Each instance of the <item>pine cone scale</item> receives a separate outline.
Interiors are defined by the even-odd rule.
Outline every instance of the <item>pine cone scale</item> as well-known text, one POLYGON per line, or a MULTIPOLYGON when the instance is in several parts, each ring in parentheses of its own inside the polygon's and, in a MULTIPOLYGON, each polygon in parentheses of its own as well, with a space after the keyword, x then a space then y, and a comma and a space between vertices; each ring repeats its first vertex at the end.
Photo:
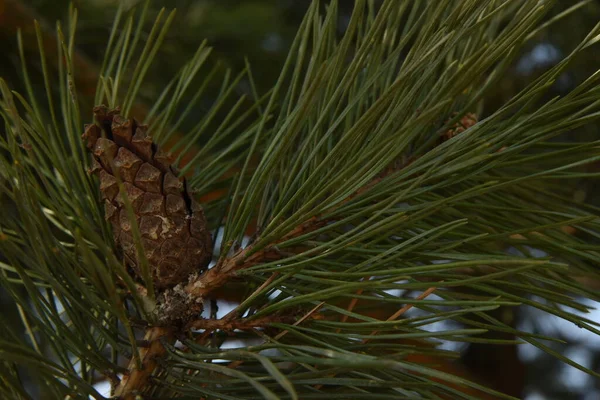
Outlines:
POLYGON ((135 177, 134 184, 142 190, 149 192, 157 193, 161 193, 161 171, 157 168, 148 163, 143 163, 140 167, 135 177))

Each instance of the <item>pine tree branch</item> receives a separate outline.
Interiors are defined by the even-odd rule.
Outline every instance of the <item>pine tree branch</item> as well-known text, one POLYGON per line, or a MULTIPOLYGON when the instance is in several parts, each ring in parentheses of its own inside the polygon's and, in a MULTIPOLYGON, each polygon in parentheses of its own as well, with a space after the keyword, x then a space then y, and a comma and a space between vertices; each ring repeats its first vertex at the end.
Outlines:
POLYGON ((185 329, 191 329, 213 331, 218 330, 226 332, 231 332, 235 330, 249 330, 268 327, 270 324, 278 322, 289 323, 294 319, 290 316, 280 315, 275 315, 254 319, 249 318, 233 319, 228 318, 216 319, 201 319, 190 322, 185 329))
POLYGON ((250 245, 244 249, 240 249, 231 257, 222 259, 215 266, 199 276, 186 285, 185 291, 195 297, 203 297, 214 290, 222 286, 235 276, 236 272, 242 269, 251 267, 267 260, 277 260, 283 257, 282 253, 276 249, 277 244, 313 231, 326 224, 328 220, 322 220, 317 217, 313 217, 308 221, 300 225, 271 245, 257 251, 250 245))
MULTIPOLYGON (((237 271, 254 266, 262 262, 282 259, 284 255, 276 248, 278 244, 303 235, 313 232, 329 223, 332 219, 319 216, 314 216, 305 222, 297 226, 292 230, 273 243, 257 251, 252 244, 245 248, 239 250, 232 256, 221 259, 215 266, 199 276, 192 278, 185 288, 186 292, 195 297, 204 297, 216 289, 221 287, 234 277, 237 271)), ((390 174, 397 172, 411 164, 413 160, 409 160, 402 163, 395 163, 387 168, 366 184, 339 204, 332 211, 346 204, 356 197, 370 190, 390 174)), ((477 116, 473 113, 468 113, 446 131, 441 137, 441 141, 446 141, 463 132, 477 123, 477 116)))
POLYGON ((141 369, 136 360, 135 356, 132 358, 128 367, 129 374, 125 374, 114 391, 114 396, 116 396, 121 400, 134 400, 138 394, 140 394, 147 385, 149 379, 159 365, 159 360, 166 355, 166 350, 162 342, 164 339, 168 342, 174 342, 175 338, 173 329, 162 327, 152 327, 145 332, 144 340, 148 345, 140 350, 141 369))
MULTIPOLYGON (((549 102, 531 115, 539 93, 564 70, 557 67, 468 134, 431 153, 432 147, 469 127, 469 115, 462 118, 505 66, 493 67, 501 57, 509 61, 543 13, 533 2, 510 10, 493 3, 444 1, 434 7, 414 8, 415 23, 391 0, 383 2, 383 12, 377 13, 360 0, 343 41, 337 42, 335 5, 321 24, 316 1, 297 41, 299 58, 290 58, 291 77, 283 74, 256 126, 245 130, 223 154, 215 139, 237 135, 236 104, 205 146, 183 172, 197 170, 196 185, 205 193, 240 160, 247 159, 229 209, 211 213, 214 221, 225 221, 222 257, 214 268, 187 282, 160 291, 155 305, 151 293, 135 292, 134 276, 119 261, 97 204, 97 192, 69 153, 79 154, 80 106, 69 97, 71 81, 78 76, 73 31, 58 52, 69 56, 67 74, 60 72, 60 106, 52 106, 51 68, 43 68, 53 128, 42 113, 32 114, 27 103, 20 101, 34 118, 20 118, 3 86, 7 137, 0 160, 7 184, 0 191, 12 200, 22 220, 6 223, 3 253, 11 257, 0 280, 27 315, 22 319, 43 342, 52 343, 51 356, 76 373, 68 385, 80 391, 101 370, 113 383, 116 395, 123 400, 150 394, 157 397, 254 398, 256 390, 273 400, 285 391, 293 398, 329 395, 356 397, 359 393, 431 397, 460 396, 465 387, 479 387, 442 370, 426 356, 449 357, 408 337, 479 341, 483 332, 497 329, 525 339, 532 337, 491 318, 471 325, 469 315, 484 315, 501 306, 531 305, 597 333, 594 323, 557 307, 562 305, 585 311, 573 296, 598 297, 573 281, 575 274, 594 277, 597 248, 587 237, 580 241, 557 230, 567 224, 597 237, 596 211, 577 204, 570 207, 538 191, 550 180, 594 176, 569 171, 598 157, 597 142, 588 149, 567 145, 548 146, 547 139, 591 121, 598 115, 594 77, 563 100, 549 102), (218 299, 240 281, 239 276, 262 282, 252 293, 253 282, 244 281, 240 305, 223 318, 198 319, 205 295, 218 299), (258 347, 230 350, 219 341, 229 337, 244 340, 251 333, 264 340, 258 347), (157 306, 177 290, 181 300, 157 328, 157 306), (522 257, 503 254, 509 246, 534 248, 561 262, 541 260, 524 249, 522 257), (470 328, 429 333, 427 324, 454 320, 470 328), (443 119, 456 110, 457 128, 435 138, 443 119), (121 382, 114 375, 124 370, 118 360, 132 348, 134 355, 121 382), (248 247, 227 251, 253 229, 259 227, 248 247), (205 329, 190 341, 178 335, 190 329, 205 329), (401 315, 414 306, 428 315, 401 315), (18 284, 27 289, 29 298, 21 303, 18 284), (389 37, 404 20, 407 30, 389 37), (130 322, 139 315, 145 324, 134 327, 130 322), (558 304, 556 309, 527 295, 558 304), (116 285, 120 276, 131 294, 116 285), (273 125, 264 123, 274 114, 280 114, 273 125), (317 305, 300 319, 297 312, 317 305), (515 23, 499 29, 504 18, 515 23), (304 54, 312 54, 304 70, 304 54), (276 357, 261 349, 277 349, 276 357), (187 348, 172 345, 178 338, 187 348), (423 293, 414 300, 406 293, 423 293), (182 319, 182 308, 192 317, 182 319), (144 341, 136 334, 146 329, 144 341), (43 298, 39 287, 48 288, 43 298)), ((175 116, 186 101, 187 87, 195 94, 185 110, 195 110, 199 96, 191 83, 206 54, 202 48, 167 87, 146 118, 156 123, 157 142, 163 145, 187 114, 175 116)), ((112 37, 121 37, 106 52, 108 65, 135 60, 144 71, 151 61, 126 47, 134 29, 133 14, 123 27, 116 22, 112 37)), ((122 68, 103 70, 102 95, 116 103, 126 78, 122 68)), ((223 97, 177 147, 185 154, 224 103, 223 97)), ((136 103, 144 73, 135 75, 125 105, 136 103)), ((62 375, 51 372, 47 381, 63 392, 62 375)), ((157 20, 152 29, 161 38, 168 27, 157 20)), ((222 90, 227 93, 238 84, 226 78, 222 90)), ((153 55, 158 48, 152 36, 146 42, 153 55)), ((15 350, 6 353, 21 363, 22 356, 15 350)), ((37 37, 44 50, 46 38, 37 37)))

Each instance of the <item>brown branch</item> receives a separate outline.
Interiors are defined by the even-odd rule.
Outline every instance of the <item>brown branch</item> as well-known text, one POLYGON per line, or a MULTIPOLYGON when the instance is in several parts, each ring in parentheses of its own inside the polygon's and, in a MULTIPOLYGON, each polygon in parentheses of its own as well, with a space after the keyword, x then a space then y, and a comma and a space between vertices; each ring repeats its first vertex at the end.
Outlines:
MULTIPOLYGON (((315 314, 325 303, 326 302, 322 302, 316 306, 307 313, 293 324, 293 326, 297 326, 306 320, 310 318, 318 318, 318 313, 316 316, 315 314)), ((274 339, 279 340, 290 331, 286 330, 277 335, 274 339)))
MULTIPOLYGON (((295 322, 293 325, 296 326, 310 318, 320 318, 315 314, 326 302, 322 302, 316 306, 306 314, 295 322)), ((228 366, 228 368, 233 369, 237 368, 245 362, 242 360, 237 360, 232 362, 228 366)), ((279 340, 290 331, 286 330, 281 332, 276 336, 275 335, 274 340, 279 340)), ((257 326, 249 328, 250 330, 257 326)), ((269 322, 274 322, 273 320, 269 322)))
POLYGON ((260 263, 266 260, 277 260, 282 258, 282 254, 274 248, 276 245, 291 239, 313 231, 324 225, 327 221, 315 216, 304 223, 298 226, 271 245, 252 253, 254 249, 252 245, 240 250, 231 257, 222 259, 215 266, 199 276, 191 279, 190 283, 186 284, 185 291, 195 297, 203 297, 226 283, 233 277, 238 270, 251 267, 260 263))
POLYGON ((158 366, 158 360, 166 355, 166 350, 161 341, 166 340, 173 343, 175 339, 174 332, 171 328, 157 327, 153 327, 146 331, 146 333, 143 340, 147 343, 147 347, 142 348, 139 354, 141 362, 141 370, 138 366, 135 357, 132 358, 128 367, 129 374, 124 375, 118 386, 115 388, 114 395, 120 400, 135 400, 137 396, 142 393, 147 386, 149 378, 154 372, 158 366))
POLYGON ((257 328, 264 328, 275 322, 288 322, 293 317, 289 317, 278 315, 272 315, 270 316, 254 319, 245 318, 239 319, 229 319, 225 318, 219 319, 201 319, 193 321, 187 325, 187 328, 192 329, 201 329, 209 331, 219 330, 229 332, 236 330, 251 330, 257 328))
MULTIPOLYGON (((414 305, 413 303, 407 302, 407 304, 392 315, 386 321, 391 321, 395 320, 411 309, 414 305)), ((436 287, 430 287, 425 291, 418 296, 415 300, 422 300, 427 297, 437 289, 436 287)), ((371 336, 375 335, 379 332, 376 330, 371 332, 371 336)), ((364 339, 362 343, 367 343, 370 339, 364 339)))
MULTIPOLYGON (((353 297, 350 302, 347 308, 346 307, 346 311, 350 312, 354 311, 353 310, 356 306, 359 300, 359 298, 357 297, 353 297)), ((340 320, 340 322, 345 322, 349 319, 349 315, 348 314, 344 314, 340 320)), ((362 295, 364 290, 363 288, 359 288, 356 292, 356 296, 362 295)), ((367 277, 363 278, 363 281, 367 281, 371 279, 371 275, 367 277)), ((341 327, 336 330, 336 334, 341 332, 341 327)))

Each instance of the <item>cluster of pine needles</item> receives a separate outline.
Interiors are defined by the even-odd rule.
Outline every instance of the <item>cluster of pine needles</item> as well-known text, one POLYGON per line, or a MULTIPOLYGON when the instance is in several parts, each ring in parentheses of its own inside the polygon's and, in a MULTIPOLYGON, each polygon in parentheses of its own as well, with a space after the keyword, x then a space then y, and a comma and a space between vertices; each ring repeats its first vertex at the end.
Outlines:
POLYGON ((549 343, 560 339, 522 331, 492 312, 501 308, 532 307, 600 335, 599 323, 581 316, 589 309, 581 299, 600 300, 593 283, 600 280, 600 209, 573 197, 574 184, 598 176, 589 166, 600 160, 600 141, 585 142, 577 133, 600 120, 600 74, 594 73, 563 97, 544 96, 579 54, 592 51, 600 36, 599 24, 573 51, 498 109, 486 109, 486 96, 530 40, 568 13, 579 12, 585 1, 552 18, 547 18, 552 1, 497 0, 383 1, 357 0, 344 32, 339 34, 337 1, 310 5, 275 85, 265 93, 257 92, 250 63, 238 74, 213 63, 210 48, 205 41, 157 96, 148 99, 146 78, 166 36, 175 14, 162 9, 150 22, 150 1, 130 9, 120 5, 107 45, 94 100, 78 92, 75 62, 77 11, 72 8, 67 24, 56 27, 58 65, 51 68, 40 26, 36 28, 44 89, 41 96, 32 82, 19 34, 24 93, 12 92, 10 83, 0 81, 3 128, 0 138, 0 285, 18 310, 22 325, 9 324, 0 313, 0 390, 11 398, 31 398, 29 378, 47 398, 106 399, 95 384, 110 379, 115 396, 155 398, 279 399, 512 398, 485 385, 438 369, 437 364, 455 359, 457 354, 439 347, 442 342, 530 344, 597 378, 599 374, 554 351, 549 343), (120 107, 122 114, 148 124, 148 133, 161 148, 168 150, 194 197, 202 203, 212 233, 214 265, 181 283, 180 289, 204 305, 204 313, 185 326, 158 326, 155 311, 162 297, 146 276, 135 276, 120 255, 105 217, 97 179, 86 172, 91 161, 81 138, 84 124, 93 122, 92 105, 120 107), (236 298, 237 304, 224 318, 217 313, 218 300, 236 298), (206 87, 220 83, 219 95, 206 105, 206 87), (486 332, 505 332, 511 339, 492 339, 486 332), (225 346, 235 338, 239 347, 225 346), (445 329, 430 329, 443 321, 445 329))

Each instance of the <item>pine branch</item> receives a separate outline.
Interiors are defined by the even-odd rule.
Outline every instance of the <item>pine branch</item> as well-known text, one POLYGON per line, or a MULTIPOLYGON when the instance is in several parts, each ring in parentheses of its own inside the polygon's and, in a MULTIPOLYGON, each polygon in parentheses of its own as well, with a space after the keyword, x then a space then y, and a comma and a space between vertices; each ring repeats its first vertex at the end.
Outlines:
MULTIPOLYGON (((0 84, 5 133, 0 136, 0 193, 18 217, 1 219, 0 248, 7 259, 0 264, 0 283, 17 306, 30 341, 14 345, 9 333, 2 333, 0 348, 8 361, 33 368, 56 396, 104 398, 92 386, 99 374, 115 382, 117 374, 125 374, 114 390, 122 400, 138 396, 223 398, 349 398, 414 397, 433 398, 511 397, 441 367, 457 355, 435 347, 438 340, 515 346, 524 340, 595 377, 599 375, 558 353, 544 343, 557 339, 518 330, 494 313, 523 303, 600 335, 598 323, 575 313, 590 308, 577 298, 598 299, 598 294, 572 277, 598 277, 600 209, 569 200, 569 181, 597 176, 584 167, 600 159, 600 144, 559 142, 560 135, 573 135, 600 117, 598 73, 564 96, 547 100, 542 96, 576 57, 598 41, 600 25, 569 55, 501 107, 481 113, 484 98, 543 21, 549 3, 444 0, 436 3, 384 1, 377 9, 374 2, 358 0, 343 36, 338 34, 336 1, 322 15, 317 1, 309 9, 275 87, 262 97, 255 92, 249 67, 238 75, 224 72, 220 93, 184 139, 172 144, 181 156, 171 165, 160 151, 200 103, 204 88, 219 75, 211 70, 200 80, 210 50, 203 44, 164 89, 148 114, 148 136, 133 137, 142 124, 105 115, 87 131, 101 185, 84 171, 87 157, 79 137, 83 119, 76 85, 75 12, 67 29, 57 28, 59 65, 49 67, 41 45, 45 96, 37 96, 24 69, 27 97, 11 92, 5 81, 0 84), (189 234, 201 210, 194 206, 194 188, 207 195, 229 186, 225 196, 204 208, 213 229, 224 233, 217 265, 203 272, 207 260, 196 265, 182 260, 174 266, 180 274, 161 276, 167 261, 183 253, 166 251, 181 246, 166 235, 178 216, 189 234), (240 302, 226 317, 200 316, 205 302, 223 293, 232 280, 244 279, 240 302), (243 82, 256 102, 246 108, 235 92, 243 82), (206 144, 186 163, 183 155, 203 139, 206 144), (140 163, 159 172, 138 180, 140 163), (180 206, 175 213, 163 206, 171 194, 180 206), (223 346, 229 337, 245 342, 241 349, 223 346), (118 210, 118 214, 101 211, 102 200, 118 210), (451 324, 441 331, 428 328, 439 321, 451 324), (122 355, 132 356, 127 368, 119 362, 122 355), (165 176, 182 185, 167 186, 165 176), (471 110, 487 117, 477 122, 471 110), (137 157, 124 159, 125 149, 137 157)), ((142 40, 148 4, 114 25, 96 97, 114 107, 120 101, 129 118, 174 15, 160 10, 146 40, 142 40)), ((5 382, 18 394, 20 382, 11 374, 5 382)))
MULTIPOLYGON (((325 218, 321 215, 317 215, 297 226, 273 243, 267 244, 264 248, 255 250, 253 244, 249 244, 246 248, 238 250, 233 256, 221 259, 215 266, 194 279, 186 285, 185 291, 192 296, 202 298, 219 288, 235 277, 236 272, 244 268, 250 268, 264 261, 275 261, 289 255, 285 255, 277 248, 277 244, 312 233, 336 219, 334 218, 325 218)), ((359 195, 367 193, 372 188, 381 182, 387 176, 397 172, 402 168, 409 165, 411 161, 402 163, 394 162, 369 182, 340 203, 338 207, 343 206, 359 195)), ((448 140, 470 128, 476 124, 477 118, 472 112, 460 118, 459 122, 455 123, 441 136, 442 140, 448 140)), ((335 206, 329 213, 335 213, 335 206)))
POLYGON ((185 330, 190 329, 212 331, 232 332, 236 330, 249 330, 268 327, 273 323, 282 322, 289 322, 294 316, 280 316, 275 315, 256 319, 249 319, 245 318, 237 319, 233 318, 211 319, 201 319, 190 322, 185 330))
POLYGON ((140 392, 141 394, 147 386, 150 378, 159 364, 161 358, 166 355, 166 350, 162 341, 170 342, 174 341, 174 333, 171 328, 154 327, 147 330, 144 339, 146 343, 144 347, 140 350, 139 359, 133 358, 128 366, 128 370, 114 390, 114 395, 123 400, 135 400, 140 392))

